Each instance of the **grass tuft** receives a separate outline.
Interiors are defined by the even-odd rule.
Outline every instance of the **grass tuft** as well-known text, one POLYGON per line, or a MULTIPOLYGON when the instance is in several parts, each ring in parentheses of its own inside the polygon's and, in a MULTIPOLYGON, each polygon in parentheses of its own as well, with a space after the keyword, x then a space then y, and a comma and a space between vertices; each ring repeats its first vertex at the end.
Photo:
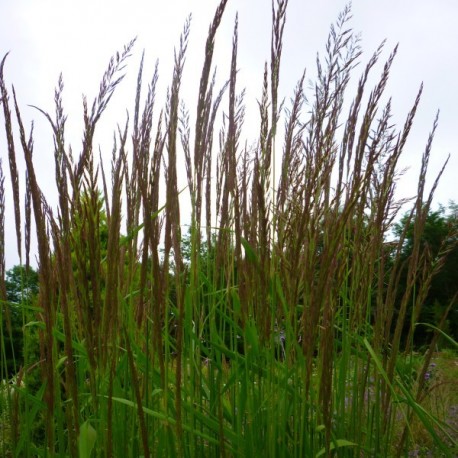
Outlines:
POLYGON ((422 446, 451 457, 456 449, 456 433, 446 407, 457 400, 451 376, 456 370, 456 356, 435 353, 452 301, 437 327, 432 327, 430 346, 424 356, 414 352, 412 337, 431 284, 457 239, 449 237, 433 260, 421 239, 442 168, 427 194, 426 181, 437 117, 428 138, 408 223, 414 222, 412 255, 404 262, 403 252, 408 226, 396 241, 387 242, 395 220, 407 201, 394 198, 401 171, 398 166, 421 98, 421 87, 401 129, 391 124, 391 100, 381 106, 397 49, 391 52, 371 89, 372 74, 383 54, 382 43, 363 69, 353 95, 349 84, 361 59, 361 43, 350 27, 351 9, 347 6, 331 28, 323 55, 317 57, 317 78, 309 95, 304 87, 305 70, 294 89, 288 108, 278 97, 287 0, 272 1, 271 61, 265 63, 259 106, 259 128, 252 148, 241 140, 245 116, 245 92, 241 90, 237 70, 238 16, 234 23, 230 71, 225 84, 217 89, 213 62, 217 34, 228 0, 222 0, 217 8, 206 40, 194 128, 181 94, 191 22, 188 18, 179 40, 165 106, 156 110, 158 64, 145 91, 143 81, 145 58, 141 57, 131 118, 114 130, 111 164, 94 155, 94 135, 115 91, 122 82, 135 39, 110 60, 92 105, 85 98, 83 140, 77 157, 65 141, 64 80, 60 76, 54 96, 54 114, 37 109, 49 122, 53 139, 57 205, 52 209, 42 192, 33 157, 33 127, 27 136, 16 92, 11 90, 19 136, 13 129, 10 96, 4 77, 5 55, 0 66, 0 88, 13 194, 14 222, 20 259, 25 244, 25 272, 29 272, 31 237, 38 239, 39 294, 15 304, 8 302, 5 279, 5 179, 0 161, 0 317, 1 325, 0 446, 4 456, 257 456, 261 452, 267 456, 405 456, 422 446), (12 342, 11 315, 19 307, 23 316, 22 348, 13 348, 12 364, 5 343, 12 342), (26 166, 24 211, 20 200, 15 138, 20 140, 26 166), (190 227, 185 232, 181 199, 188 191, 191 204, 190 227), (187 188, 180 189, 179 166, 185 164, 187 188), (23 240, 21 211, 26 225, 23 240))

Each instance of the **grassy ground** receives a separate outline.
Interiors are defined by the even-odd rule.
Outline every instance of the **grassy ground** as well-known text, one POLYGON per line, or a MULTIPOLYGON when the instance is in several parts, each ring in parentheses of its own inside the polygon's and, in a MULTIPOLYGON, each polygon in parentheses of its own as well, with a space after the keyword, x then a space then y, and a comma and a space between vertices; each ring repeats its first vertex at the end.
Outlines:
MULTIPOLYGON (((458 450, 457 446, 458 434, 458 358, 455 352, 444 351, 444 352, 435 353, 429 368, 427 379, 428 379, 427 388, 420 403, 426 410, 430 411, 448 425, 447 431, 451 437, 445 439, 450 448, 450 452, 452 456, 458 456, 458 450)), ((426 432, 416 420, 412 426, 415 431, 415 441, 418 446, 414 449, 418 451, 418 455, 412 456, 441 456, 439 451, 435 448, 426 432)))

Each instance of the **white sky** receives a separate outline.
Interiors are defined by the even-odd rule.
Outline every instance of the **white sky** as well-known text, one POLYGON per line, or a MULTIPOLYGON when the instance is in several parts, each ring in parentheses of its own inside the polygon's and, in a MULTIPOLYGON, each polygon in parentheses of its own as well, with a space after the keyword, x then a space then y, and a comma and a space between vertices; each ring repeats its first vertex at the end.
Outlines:
MULTIPOLYGON (((37 166, 39 182, 48 200, 54 194, 51 132, 44 118, 28 104, 38 106, 53 113, 53 92, 61 71, 64 78, 64 106, 69 117, 67 141, 72 143, 74 154, 80 150, 82 118, 82 94, 86 94, 90 103, 98 91, 100 79, 111 56, 133 37, 138 37, 128 68, 128 76, 118 89, 99 127, 98 141, 106 155, 111 154, 112 133, 117 123, 124 124, 126 109, 132 112, 135 92, 135 81, 142 50, 146 52, 144 80, 145 86, 152 75, 156 59, 159 59, 159 92, 156 109, 162 108, 164 94, 172 76, 173 52, 187 16, 192 13, 191 33, 184 75, 183 96, 191 113, 194 113, 208 27, 219 2, 215 0, 133 0, 129 1, 109 0, 0 0, 0 58, 10 50, 5 66, 5 76, 8 83, 14 84, 25 121, 35 120, 35 162, 37 166)), ((428 134, 437 110, 441 113, 431 161, 430 181, 450 152, 451 159, 436 195, 436 201, 446 204, 450 198, 458 201, 456 174, 458 170, 458 77, 458 27, 458 2, 454 0, 353 0, 351 27, 362 34, 363 64, 385 37, 387 42, 381 65, 398 41, 400 46, 386 95, 393 96, 394 120, 401 126, 422 81, 425 85, 423 97, 402 165, 412 167, 401 183, 400 191, 407 196, 414 195, 416 188, 416 176, 428 134)), ((256 101, 260 94, 264 62, 270 57, 271 0, 229 0, 216 41, 215 57, 220 84, 227 78, 230 61, 232 33, 235 14, 239 11, 239 88, 247 87, 247 126, 253 126, 254 132, 258 124, 256 101)), ((280 79, 280 96, 289 98, 304 68, 309 78, 314 76, 316 51, 322 52, 331 25, 347 2, 343 0, 325 0, 319 1, 289 0, 280 79)), ((0 137, 0 155, 6 177, 7 199, 7 267, 17 262, 6 142, 2 126, 0 137)), ((353 74, 356 81, 359 77, 361 67, 353 74)), ((374 78, 380 74, 380 65, 374 73, 374 78)), ((18 143, 18 155, 23 154, 18 143)), ((248 141, 257 139, 255 133, 248 141)), ((25 187, 21 181, 21 195, 25 187)))

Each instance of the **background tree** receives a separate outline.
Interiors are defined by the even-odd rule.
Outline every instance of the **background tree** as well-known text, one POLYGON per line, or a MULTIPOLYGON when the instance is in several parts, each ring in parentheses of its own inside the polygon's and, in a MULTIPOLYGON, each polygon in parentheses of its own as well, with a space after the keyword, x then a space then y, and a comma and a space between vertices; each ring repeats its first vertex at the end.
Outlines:
POLYGON ((7 271, 5 285, 6 287, 8 312, 2 321, 3 342, 5 351, 4 355, 8 377, 12 376, 23 363, 23 326, 24 322, 30 314, 29 308, 32 304, 38 292, 39 285, 38 272, 31 267, 27 267, 21 265, 17 265, 7 271))
MULTIPOLYGON (((458 205, 452 202, 447 208, 441 205, 438 210, 430 211, 426 219, 424 231, 421 239, 422 247, 425 251, 427 257, 426 262, 433 264, 438 261, 441 252, 447 251, 445 261, 439 271, 433 278, 429 291, 421 309, 418 321, 434 325, 438 324, 445 310, 452 300, 454 302, 450 310, 445 331, 456 340, 458 336, 458 300, 457 295, 458 287, 458 205)), ((410 220, 406 214, 395 227, 395 233, 398 238, 406 229, 406 236, 402 255, 404 261, 411 257, 414 241, 414 219, 410 220)), ((429 340, 431 329, 419 326, 416 330, 414 337, 414 345, 419 346, 426 344, 429 340)), ((407 270, 406 267, 402 273, 400 287, 401 292, 406 281, 407 270)), ((407 319, 405 333, 405 338, 408 332, 407 319)))

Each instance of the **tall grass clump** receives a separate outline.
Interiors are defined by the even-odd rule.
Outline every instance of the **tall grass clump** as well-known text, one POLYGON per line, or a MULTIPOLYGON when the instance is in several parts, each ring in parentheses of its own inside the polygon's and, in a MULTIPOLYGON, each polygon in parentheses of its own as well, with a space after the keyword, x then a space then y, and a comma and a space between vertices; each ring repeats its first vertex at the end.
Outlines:
MULTIPOLYGON (((392 124, 391 101, 382 104, 396 49, 388 57, 373 87, 368 84, 383 52, 382 44, 364 66, 353 95, 348 86, 362 55, 359 40, 349 27, 350 9, 345 8, 331 28, 323 56, 317 59, 317 77, 307 103, 303 73, 286 108, 278 96, 287 0, 273 2, 270 62, 265 65, 259 109, 259 128, 252 148, 242 141, 246 97, 237 78, 238 22, 235 18, 230 69, 226 84, 218 89, 212 66, 216 35, 228 0, 221 0, 209 29, 195 115, 192 119, 180 96, 191 22, 187 20, 176 49, 173 72, 164 108, 156 109, 157 65, 144 97, 142 56, 131 118, 116 128, 110 165, 95 155, 94 134, 115 90, 121 84, 134 40, 110 60, 94 102, 83 101, 84 127, 79 155, 65 143, 66 115, 62 100, 64 84, 60 77, 54 96, 54 114, 37 108, 49 123, 53 137, 57 205, 52 207, 41 190, 34 163, 32 130, 27 133, 16 92, 8 88, 4 74, 6 55, 0 66, 0 83, 19 256, 22 264, 22 212, 25 216, 25 260, 29 264, 32 213, 38 244, 39 293, 31 307, 24 305, 24 361, 10 380, 5 372, 3 349, 0 424, 2 453, 7 456, 272 456, 405 456, 419 440, 411 423, 420 424, 433 450, 450 456, 451 430, 423 406, 425 373, 441 330, 437 330, 417 373, 411 372, 412 346, 400 337, 408 316, 413 316, 412 329, 422 303, 434 274, 439 270, 456 237, 452 235, 434 260, 420 243, 425 222, 442 169, 428 194, 425 184, 437 119, 426 144, 414 202, 394 199, 401 172, 398 166, 421 98, 421 87, 401 129, 392 124), (390 230, 403 204, 411 203, 410 219, 415 222, 414 247, 406 266, 400 257, 406 234, 389 243, 390 230), (21 209, 17 155, 21 147, 26 162, 25 210, 21 209), (190 229, 181 225, 183 198, 191 202, 190 229), (180 164, 185 164, 187 187, 180 189, 180 164), (400 292, 400 274, 407 267, 406 287, 400 292)), ((5 289, 5 180, 0 167, 0 290, 2 330, 8 328, 8 304, 5 289)))

